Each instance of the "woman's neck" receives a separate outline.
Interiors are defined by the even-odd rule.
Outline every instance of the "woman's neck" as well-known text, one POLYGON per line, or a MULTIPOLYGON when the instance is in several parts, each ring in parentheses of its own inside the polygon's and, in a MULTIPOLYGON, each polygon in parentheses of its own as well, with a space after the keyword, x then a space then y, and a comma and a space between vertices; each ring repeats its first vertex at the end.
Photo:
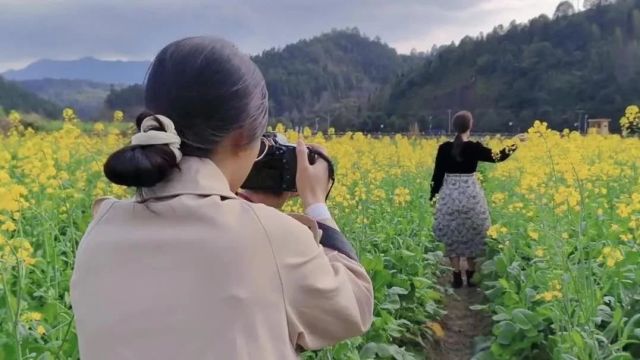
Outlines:
POLYGON ((470 137, 470 134, 471 133, 468 132, 460 134, 461 139, 464 141, 468 141, 470 137))

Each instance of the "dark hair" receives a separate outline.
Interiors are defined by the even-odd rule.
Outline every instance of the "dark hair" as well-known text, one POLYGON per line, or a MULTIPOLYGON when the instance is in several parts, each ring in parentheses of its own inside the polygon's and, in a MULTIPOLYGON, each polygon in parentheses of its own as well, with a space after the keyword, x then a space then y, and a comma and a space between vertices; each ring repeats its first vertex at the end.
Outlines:
MULTIPOLYGON (((165 116, 172 120, 181 139, 180 149, 184 156, 209 157, 224 138, 234 131, 241 129, 246 144, 250 144, 261 136, 266 128, 268 117, 268 97, 265 82, 261 72, 248 55, 242 54, 231 42, 213 37, 190 37, 169 44, 159 52, 148 71, 145 88, 145 106, 147 110, 138 116, 136 123, 138 130, 146 117, 156 114, 165 116)), ((151 187, 166 179, 173 169, 178 167, 176 156, 168 145, 131 145, 118 150, 109 157, 104 166, 104 173, 111 182, 121 185, 139 187, 151 187)))
POLYGON ((468 111, 460 111, 454 115, 452 122, 453 129, 457 132, 453 143, 452 154, 454 158, 458 161, 462 161, 462 156, 461 156, 463 144, 462 134, 466 133, 471 127, 473 120, 472 114, 468 111))

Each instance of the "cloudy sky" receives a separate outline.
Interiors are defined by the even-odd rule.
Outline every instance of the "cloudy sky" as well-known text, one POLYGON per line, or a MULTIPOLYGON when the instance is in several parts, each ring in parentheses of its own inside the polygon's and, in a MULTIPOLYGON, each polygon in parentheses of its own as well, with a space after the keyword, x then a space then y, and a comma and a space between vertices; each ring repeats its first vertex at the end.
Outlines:
POLYGON ((489 31, 497 24, 507 24, 514 19, 521 22, 543 13, 552 14, 559 0, 233 0, 0 0, 0 71, 21 67, 38 58, 71 59, 87 56, 109 59, 151 59, 162 46, 171 41, 185 36, 209 34, 222 36, 236 42, 243 51, 253 54, 275 46, 281 46, 337 28, 357 26, 368 36, 378 36, 401 52, 408 52, 413 48, 427 51, 432 45, 457 41, 465 35, 489 31))

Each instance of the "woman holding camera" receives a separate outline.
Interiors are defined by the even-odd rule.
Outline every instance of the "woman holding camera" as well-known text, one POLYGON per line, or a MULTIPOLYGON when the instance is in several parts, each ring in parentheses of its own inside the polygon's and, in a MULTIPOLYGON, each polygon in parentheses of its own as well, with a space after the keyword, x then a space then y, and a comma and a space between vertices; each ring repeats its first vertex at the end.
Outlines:
MULTIPOLYGON (((483 191, 475 176, 476 170, 479 162, 488 162, 495 163, 505 161, 517 149, 516 145, 507 147, 494 154, 492 150, 479 142, 470 141, 470 133, 473 123, 473 118, 471 113, 467 111, 462 111, 454 115, 452 122, 456 135, 454 140, 443 143, 438 148, 431 185, 431 201, 439 194, 437 202, 433 229, 436 238, 445 244, 445 256, 449 257, 451 264, 454 269, 452 286, 459 289, 463 284, 460 262, 460 258, 465 258, 468 266, 466 271, 467 285, 471 287, 475 286, 472 279, 475 273, 475 259, 483 254, 486 234, 491 224, 487 202, 483 191)), ((524 135, 519 135, 520 140, 524 140, 524 135)))
POLYGON ((94 218, 78 248, 71 288, 81 359, 295 359, 299 350, 321 348, 363 333, 371 325, 373 309, 372 284, 347 240, 339 233, 324 202, 329 186, 326 162, 310 165, 303 142, 298 144, 297 190, 308 216, 317 221, 299 221, 268 206, 247 202, 236 194, 260 153, 261 137, 267 126, 268 99, 264 78, 254 63, 228 42, 215 38, 193 37, 171 43, 158 54, 149 70, 145 95, 146 112, 137 119, 138 134, 133 137, 132 144, 113 153, 104 165, 105 175, 114 183, 138 188, 135 200, 100 199, 94 204, 94 218))

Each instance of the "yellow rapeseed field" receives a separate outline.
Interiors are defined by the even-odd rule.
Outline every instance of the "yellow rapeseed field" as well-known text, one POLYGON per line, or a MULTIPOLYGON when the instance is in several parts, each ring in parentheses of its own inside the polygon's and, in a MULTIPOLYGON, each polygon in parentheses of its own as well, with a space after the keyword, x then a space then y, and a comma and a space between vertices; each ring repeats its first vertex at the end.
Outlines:
MULTIPOLYGON (((488 251, 481 275, 489 303, 475 308, 494 314, 493 337, 485 348, 485 358, 578 359, 630 359, 637 355, 640 330, 640 140, 616 135, 604 136, 552 131, 542 122, 535 122, 529 131, 529 138, 508 162, 481 167, 478 175, 485 188, 494 223, 488 233, 488 251)), ((62 129, 41 133, 23 127, 18 113, 12 113, 10 131, 0 135, 0 359, 77 359, 78 351, 69 298, 69 284, 76 247, 90 219, 90 208, 94 197, 108 195, 124 198, 131 194, 131 190, 109 184, 102 174, 102 163, 111 152, 128 142, 133 128, 123 130, 121 113, 116 113, 113 121, 82 127, 71 110, 65 110, 62 129)), ((437 280, 444 270, 440 245, 434 241, 431 230, 433 205, 428 201, 429 184, 436 149, 444 139, 409 138, 402 136, 375 138, 359 133, 317 135, 305 130, 306 141, 323 145, 337 162, 337 181, 329 203, 338 221, 356 247, 374 283, 376 300, 376 321, 367 335, 304 357, 328 359, 419 359, 425 341, 445 335, 438 321, 442 314, 441 301, 445 292, 437 280)), ((496 149, 513 141, 509 138, 494 137, 481 140, 496 149)), ((275 130, 286 133, 291 142, 299 135, 280 126, 275 130)), ((286 210, 300 210, 295 200, 286 210)))

